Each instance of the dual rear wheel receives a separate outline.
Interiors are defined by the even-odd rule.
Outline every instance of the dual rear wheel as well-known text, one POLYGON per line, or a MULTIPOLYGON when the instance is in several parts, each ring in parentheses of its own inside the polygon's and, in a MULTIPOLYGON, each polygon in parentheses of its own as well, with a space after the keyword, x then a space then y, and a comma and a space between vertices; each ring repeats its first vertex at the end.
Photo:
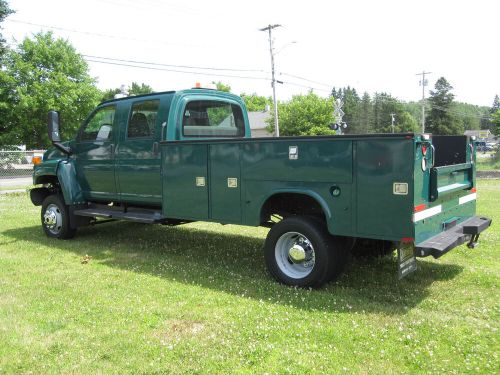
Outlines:
POLYGON ((318 287, 336 278, 342 273, 348 258, 348 249, 344 240, 340 237, 330 235, 324 222, 318 218, 309 216, 291 216, 276 224, 271 229, 264 244, 265 259, 268 270, 275 279, 284 284, 301 287, 318 287))

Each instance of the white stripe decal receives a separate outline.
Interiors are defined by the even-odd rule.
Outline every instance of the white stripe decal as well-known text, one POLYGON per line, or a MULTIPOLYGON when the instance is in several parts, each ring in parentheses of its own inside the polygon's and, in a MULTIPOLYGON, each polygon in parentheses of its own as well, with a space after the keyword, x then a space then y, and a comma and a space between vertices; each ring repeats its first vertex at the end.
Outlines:
POLYGON ((442 205, 439 205, 413 214, 413 222, 416 222, 427 218, 438 214, 442 212, 442 205))
POLYGON ((476 200, 477 196, 477 194, 475 193, 473 193, 459 198, 459 205, 475 200, 476 200))

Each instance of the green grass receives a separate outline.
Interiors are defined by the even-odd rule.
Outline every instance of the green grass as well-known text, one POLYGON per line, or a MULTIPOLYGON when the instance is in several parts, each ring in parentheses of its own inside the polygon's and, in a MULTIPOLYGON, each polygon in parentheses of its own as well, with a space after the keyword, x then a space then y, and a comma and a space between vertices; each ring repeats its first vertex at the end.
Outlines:
POLYGON ((0 186, 0 191, 17 190, 26 190, 30 189, 31 185, 27 186, 28 185, 14 185, 12 186, 0 186))
POLYGON ((481 171, 500 170, 500 159, 496 159, 494 158, 494 154, 493 152, 489 152, 483 157, 479 157, 479 153, 476 158, 477 164, 476 166, 477 170, 481 171))
POLYGON ((267 275, 261 250, 267 230, 260 228, 198 223, 173 228, 130 223, 110 223, 82 229, 74 240, 61 241, 45 238, 39 223, 39 207, 33 207, 25 194, 0 196, 0 373, 215 373, 403 373, 499 373, 499 265, 498 254, 500 210, 500 180, 479 181, 478 212, 494 218, 494 224, 482 237, 478 249, 457 248, 439 260, 419 260, 419 270, 406 279, 397 282, 395 258, 353 261, 340 279, 320 290, 302 290, 278 285, 267 275))

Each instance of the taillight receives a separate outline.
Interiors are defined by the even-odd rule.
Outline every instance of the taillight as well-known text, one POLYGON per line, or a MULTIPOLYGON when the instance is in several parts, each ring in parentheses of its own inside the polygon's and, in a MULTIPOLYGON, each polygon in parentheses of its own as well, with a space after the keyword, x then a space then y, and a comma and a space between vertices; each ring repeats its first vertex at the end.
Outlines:
POLYGON ((473 187, 471 190, 472 193, 476 193, 477 190, 476 187, 473 187))
POLYGON ((420 204, 414 207, 414 212, 418 212, 423 210, 427 207, 426 206, 425 204, 420 204))
POLYGON ((414 238, 412 237, 404 237, 400 239, 401 243, 406 244, 412 243, 414 240, 414 238))

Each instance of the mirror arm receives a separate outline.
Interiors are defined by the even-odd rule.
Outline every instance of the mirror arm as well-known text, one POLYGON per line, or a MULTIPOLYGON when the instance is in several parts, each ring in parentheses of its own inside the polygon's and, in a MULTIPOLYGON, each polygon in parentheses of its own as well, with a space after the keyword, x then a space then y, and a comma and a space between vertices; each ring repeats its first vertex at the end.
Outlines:
POLYGON ((52 142, 53 145, 58 149, 69 156, 70 155, 72 154, 72 151, 70 147, 67 147, 62 144, 59 142, 52 142))

